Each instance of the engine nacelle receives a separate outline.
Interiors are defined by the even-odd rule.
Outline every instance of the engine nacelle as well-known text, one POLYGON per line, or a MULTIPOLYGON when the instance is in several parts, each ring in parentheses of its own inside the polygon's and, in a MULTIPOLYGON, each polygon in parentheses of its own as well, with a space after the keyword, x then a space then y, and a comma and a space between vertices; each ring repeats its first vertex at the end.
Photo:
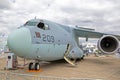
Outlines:
POLYGON ((98 42, 98 49, 102 52, 106 54, 110 54, 114 53, 118 50, 119 46, 119 40, 114 36, 110 35, 106 35, 102 37, 101 37, 98 42))

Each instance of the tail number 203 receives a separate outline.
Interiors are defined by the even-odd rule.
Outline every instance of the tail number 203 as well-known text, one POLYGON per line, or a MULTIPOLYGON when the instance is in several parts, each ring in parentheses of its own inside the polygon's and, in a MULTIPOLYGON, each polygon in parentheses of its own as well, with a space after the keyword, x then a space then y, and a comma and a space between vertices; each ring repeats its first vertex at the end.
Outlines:
POLYGON ((51 43, 55 42, 54 36, 49 35, 45 34, 42 34, 43 41, 46 42, 53 42, 51 43))

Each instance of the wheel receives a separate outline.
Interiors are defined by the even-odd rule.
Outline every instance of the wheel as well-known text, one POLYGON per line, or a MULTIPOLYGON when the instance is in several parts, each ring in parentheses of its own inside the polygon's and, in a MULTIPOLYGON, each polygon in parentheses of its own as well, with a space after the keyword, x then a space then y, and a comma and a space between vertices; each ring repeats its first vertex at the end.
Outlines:
POLYGON ((81 58, 77 58, 76 61, 81 61, 81 58))
POLYGON ((40 64, 39 63, 35 63, 35 70, 39 70, 40 68, 40 64))
POLYGON ((84 60, 84 56, 85 58, 84 54, 81 58, 81 60, 84 60))
POLYGON ((76 59, 70 58, 71 61, 74 61, 76 59))
POLYGON ((29 70, 33 70, 32 65, 33 67, 33 65, 32 61, 29 65, 29 70))

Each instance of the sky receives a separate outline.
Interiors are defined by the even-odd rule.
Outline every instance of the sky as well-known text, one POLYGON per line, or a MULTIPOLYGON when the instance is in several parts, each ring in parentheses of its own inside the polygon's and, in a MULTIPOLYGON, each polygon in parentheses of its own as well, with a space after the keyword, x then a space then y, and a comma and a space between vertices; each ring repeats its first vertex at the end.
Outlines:
POLYGON ((76 25, 91 28, 95 29, 96 31, 103 32, 111 33, 120 34, 120 0, 0 0, 0 33, 10 34, 13 31, 18 27, 22 25, 27 21, 36 17, 41 19, 45 19, 53 21, 61 24, 68 25, 76 25))

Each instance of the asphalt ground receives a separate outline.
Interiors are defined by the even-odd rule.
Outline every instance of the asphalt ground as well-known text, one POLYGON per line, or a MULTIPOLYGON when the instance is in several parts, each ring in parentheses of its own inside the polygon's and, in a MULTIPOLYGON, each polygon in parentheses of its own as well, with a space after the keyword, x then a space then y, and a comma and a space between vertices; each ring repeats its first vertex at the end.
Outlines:
MULTIPOLYGON (((28 71, 28 65, 20 69, 14 70, 4 70, 4 68, 6 65, 6 58, 4 57, 0 58, 0 64, 1 64, 0 68, 0 72, 11 73, 23 74, 27 74, 41 76, 51 76, 56 77, 73 78, 90 78, 95 79, 112 80, 120 80, 120 58, 118 58, 114 55, 105 56, 95 57, 94 55, 90 55, 86 57, 85 58, 85 59, 76 63, 78 64, 76 66, 72 66, 65 61, 66 60, 61 60, 52 62, 42 63, 41 66, 41 70, 37 72, 32 71, 28 71)), ((18 59, 19 65, 22 65, 23 63, 23 59, 19 58, 18 59)), ((28 60, 25 62, 28 63, 32 61, 28 60)))

